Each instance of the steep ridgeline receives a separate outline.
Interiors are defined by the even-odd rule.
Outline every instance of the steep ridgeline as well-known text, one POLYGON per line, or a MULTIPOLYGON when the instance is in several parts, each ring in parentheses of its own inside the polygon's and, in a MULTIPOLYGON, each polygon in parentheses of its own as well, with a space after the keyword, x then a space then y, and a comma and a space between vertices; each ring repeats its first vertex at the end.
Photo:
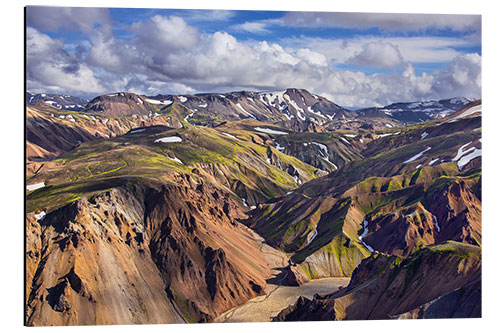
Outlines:
POLYGON ((100 96, 90 101, 85 111, 93 113, 99 113, 110 116, 118 116, 145 115, 154 114, 169 115, 174 119, 186 123, 214 126, 224 121, 251 119, 269 122, 297 131, 324 131, 322 125, 329 121, 342 116, 352 118, 355 114, 320 96, 311 94, 307 91, 302 89, 288 89, 283 91, 261 93, 244 91, 221 94, 175 95, 159 95, 152 97, 141 96, 129 93, 119 93, 100 96))
POLYGON ((346 288, 324 296, 317 295, 311 300, 301 298, 293 305, 283 310, 273 321, 328 320, 363 320, 405 318, 481 318, 481 247, 450 241, 444 243, 427 247, 416 252, 406 259, 400 257, 375 254, 363 261, 354 271, 350 283, 346 288))
MULTIPOLYGON (((39 94, 35 95, 27 93, 28 110, 27 115, 28 159, 30 163, 50 159, 85 141, 122 135, 133 128, 157 125, 164 125, 175 128, 196 125, 215 127, 230 121, 245 119, 252 119, 276 125, 292 132, 322 132, 334 130, 364 131, 381 130, 413 122, 392 116, 389 111, 364 112, 350 112, 325 98, 301 89, 288 89, 283 91, 271 92, 236 92, 221 94, 177 95, 158 95, 154 97, 148 97, 131 93, 121 92, 96 97, 82 110, 82 104, 66 104, 75 102, 76 97, 60 95, 39 94)), ((300 154, 303 160, 309 160, 316 166, 324 170, 333 170, 335 166, 321 160, 300 154)), ((416 122, 431 119, 416 115, 420 106, 427 103, 411 103, 418 106, 404 113, 413 114, 416 122)), ((337 166, 352 158, 337 150, 341 156, 331 162, 337 166)), ((461 104, 465 99, 450 100, 448 104, 455 107, 461 104)), ((32 171, 36 170, 40 165, 35 164, 32 171)), ((289 147, 291 151, 297 151, 296 147, 289 147)), ((319 147, 316 152, 322 152, 319 147)), ((442 111, 440 115, 449 111, 442 111)))
MULTIPOLYGON (((86 141, 122 135, 134 128, 157 125, 164 125, 174 128, 181 128, 193 125, 215 127, 225 122, 243 119, 261 120, 294 131, 324 132, 322 125, 329 121, 336 121, 340 116, 353 118, 353 114, 324 98, 299 89, 288 89, 280 92, 259 93, 249 92, 176 96, 163 96, 149 97, 123 92, 99 96, 90 101, 82 112, 72 112, 77 110, 67 109, 49 101, 43 102, 38 97, 28 96, 27 120, 27 156, 29 162, 38 162, 53 158, 61 153, 69 151, 76 145, 86 141)), ((33 173, 40 165, 36 163, 31 168, 33 173)), ((46 99, 53 95, 44 95, 46 99)))
POLYGON ((270 271, 257 243, 249 231, 233 220, 244 216, 241 206, 229 195, 208 184, 197 183, 191 176, 173 176, 170 183, 146 182, 135 179, 121 179, 121 186, 100 192, 90 197, 85 197, 52 211, 38 221, 30 215, 27 232, 27 324, 35 326, 44 325, 84 325, 195 322, 206 322, 225 311, 262 293, 270 271))
MULTIPOLYGON (((292 254, 289 270, 290 282, 296 284, 315 278, 334 276, 349 276, 358 264, 373 251, 403 256, 407 256, 423 247, 451 240, 477 245, 481 245, 481 121, 480 104, 475 103, 443 120, 424 123, 375 136, 371 141, 362 143, 365 148, 359 152, 365 157, 348 163, 326 176, 309 182, 283 197, 258 206, 244 223, 262 235, 269 244, 292 254)), ((355 136, 350 142, 363 141, 362 136, 355 136)))

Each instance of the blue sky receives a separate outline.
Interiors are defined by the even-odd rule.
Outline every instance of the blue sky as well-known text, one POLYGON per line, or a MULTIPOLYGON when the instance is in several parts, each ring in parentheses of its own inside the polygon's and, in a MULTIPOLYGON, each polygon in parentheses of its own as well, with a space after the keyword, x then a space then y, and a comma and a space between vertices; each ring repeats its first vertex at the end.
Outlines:
POLYGON ((36 92, 61 93, 90 97, 116 91, 129 91, 147 95, 164 94, 181 94, 243 90, 276 90, 291 87, 304 88, 328 98, 346 107, 384 105, 399 101, 447 98, 458 96, 481 98, 481 17, 476 15, 386 14, 310 12, 153 9, 41 7, 27 7, 27 89, 36 92))

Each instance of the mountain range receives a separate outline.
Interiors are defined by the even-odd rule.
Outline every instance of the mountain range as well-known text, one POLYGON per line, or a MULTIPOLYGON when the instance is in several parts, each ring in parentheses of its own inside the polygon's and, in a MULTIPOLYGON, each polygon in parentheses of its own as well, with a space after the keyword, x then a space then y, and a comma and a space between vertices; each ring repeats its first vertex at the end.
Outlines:
POLYGON ((263 320, 351 320, 367 319, 481 317, 481 151, 482 102, 461 98, 429 102, 396 103, 386 107, 351 111, 303 89, 288 89, 278 92, 238 92, 218 94, 142 96, 124 91, 92 98, 81 110, 70 110, 58 100, 27 100, 26 123, 26 245, 26 323, 33 326, 55 325, 209 322, 230 318, 241 305, 250 312, 272 294, 277 298, 286 290, 313 285, 319 279, 348 279, 345 286, 311 297, 283 297, 263 320))

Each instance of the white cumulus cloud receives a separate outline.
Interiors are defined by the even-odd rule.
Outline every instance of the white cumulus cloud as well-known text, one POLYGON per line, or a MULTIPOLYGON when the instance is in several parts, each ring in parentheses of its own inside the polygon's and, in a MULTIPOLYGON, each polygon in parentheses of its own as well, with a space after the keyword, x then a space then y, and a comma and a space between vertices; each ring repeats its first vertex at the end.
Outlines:
POLYGON ((389 43, 383 42, 372 42, 367 43, 363 45, 360 52, 356 52, 354 56, 345 61, 350 64, 379 67, 387 68, 400 66, 405 62, 398 48, 393 45, 389 43))

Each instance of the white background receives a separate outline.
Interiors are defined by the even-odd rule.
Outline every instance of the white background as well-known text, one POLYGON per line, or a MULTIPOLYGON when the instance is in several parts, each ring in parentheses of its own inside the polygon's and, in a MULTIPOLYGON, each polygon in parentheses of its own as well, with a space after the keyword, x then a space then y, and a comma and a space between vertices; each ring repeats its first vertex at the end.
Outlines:
POLYGON ((495 1, 481 0, 470 1, 430 0, 397 1, 387 0, 364 1, 358 0, 338 1, 254 0, 247 2, 240 2, 225 0, 196 1, 192 0, 174 1, 127 0, 113 1, 108 0, 100 1, 33 1, 3 2, 0 10, 1 20, 1 62, 0 119, 2 123, 0 128, 2 188, 0 202, 0 253, 1 257, 0 266, 0 323, 5 332, 28 330, 39 332, 128 332, 140 330, 155 332, 218 332, 307 332, 357 332, 462 332, 479 333, 499 330, 498 279, 500 260, 497 244, 498 226, 500 222, 497 216, 499 182, 498 157, 500 153, 498 131, 500 90, 498 66, 500 59, 498 48, 500 28, 498 23, 500 16, 495 1), (25 186, 23 182, 24 162, 23 158, 24 144, 24 64, 23 60, 24 40, 24 9, 27 5, 86 6, 115 7, 221 9, 324 11, 416 13, 483 14, 483 42, 482 46, 483 74, 483 162, 483 319, 333 322, 315 323, 311 322, 291 323, 161 325, 39 328, 23 328, 23 290, 24 286, 23 269, 23 203, 25 186))

